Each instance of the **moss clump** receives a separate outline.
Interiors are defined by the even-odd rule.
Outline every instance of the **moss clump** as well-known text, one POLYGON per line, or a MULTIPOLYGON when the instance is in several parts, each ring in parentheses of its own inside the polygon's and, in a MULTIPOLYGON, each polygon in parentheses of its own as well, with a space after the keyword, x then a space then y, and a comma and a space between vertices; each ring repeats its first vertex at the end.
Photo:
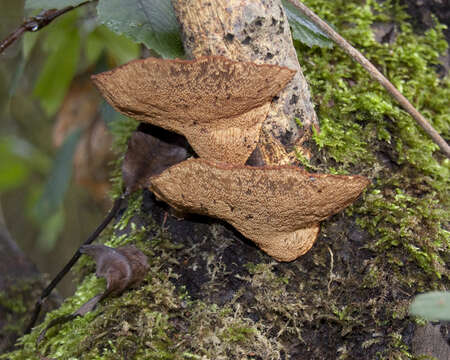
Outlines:
MULTIPOLYGON (((380 85, 373 81, 365 71, 341 50, 309 49, 297 43, 300 62, 306 66, 305 73, 312 89, 322 130, 313 136, 319 151, 312 161, 312 166, 328 172, 359 172, 372 179, 372 186, 358 203, 347 210, 347 216, 357 215, 357 223, 373 237, 364 247, 375 255, 365 261, 365 273, 358 291, 369 289, 380 294, 359 309, 360 314, 369 311, 377 316, 373 318, 377 326, 399 326, 386 343, 386 349, 376 356, 392 358, 411 358, 400 332, 406 329, 407 323, 396 320, 406 318, 408 301, 399 297, 387 301, 383 299, 393 288, 410 294, 433 289, 447 288, 450 274, 448 269, 450 237, 446 229, 449 219, 449 199, 450 163, 439 151, 437 147, 406 112, 402 110, 380 85)), ((322 17, 338 28, 341 34, 364 53, 429 120, 442 135, 448 138, 450 134, 450 117, 448 113, 450 102, 450 77, 439 78, 435 71, 439 55, 445 51, 447 44, 442 35, 443 26, 439 25, 420 36, 414 34, 405 14, 395 1, 316 1, 305 1, 322 17), (371 26, 378 22, 393 22, 398 30, 393 44, 381 44, 375 41, 371 26)))
MULTIPOLYGON (((156 227, 147 226, 145 239, 152 233, 151 247, 144 240, 143 229, 135 224, 142 221, 135 207, 141 204, 142 196, 137 195, 130 203, 128 211, 134 211, 136 216, 132 219, 125 214, 115 226, 115 233, 107 243, 111 245, 121 245, 131 241, 139 246, 148 255, 151 268, 145 283, 137 289, 128 291, 119 297, 107 299, 92 312, 63 325, 51 328, 39 347, 39 352, 50 358, 67 359, 120 359, 127 358, 150 359, 182 359, 201 358, 228 359, 230 354, 242 355, 261 354, 261 350, 277 353, 251 319, 243 318, 241 309, 231 304, 223 307, 199 301, 192 301, 182 289, 177 290, 170 280, 177 277, 167 265, 174 261, 173 253, 180 247, 170 242, 166 235, 156 227), (118 234, 125 224, 130 229, 126 238, 118 234)), ((31 334, 23 337, 20 341, 22 349, 5 355, 1 358, 13 360, 39 358, 36 340, 39 334, 52 319, 74 312, 79 306, 104 288, 104 280, 88 275, 79 286, 75 295, 65 301, 61 308, 48 314, 43 324, 38 325, 31 334)))
MULTIPOLYGON (((424 284, 450 274, 443 266, 448 259, 449 235, 442 227, 448 220, 450 162, 441 155, 437 146, 423 132, 410 116, 402 110, 380 85, 373 81, 363 69, 338 48, 331 52, 324 49, 307 49, 299 45, 300 60, 306 67, 305 72, 314 94, 321 123, 321 132, 315 134, 314 139, 321 150, 315 165, 325 170, 331 168, 335 171, 357 171, 371 177, 373 185, 364 198, 362 205, 352 208, 359 215, 358 223, 379 239, 369 248, 388 255, 385 260, 400 267, 412 262, 425 271, 426 277, 417 276, 424 284)), ((441 33, 443 26, 438 25, 421 36, 413 34, 411 26, 405 19, 405 13, 392 1, 383 2, 367 1, 362 5, 357 1, 310 1, 311 5, 323 18, 327 19, 341 31, 342 35, 362 50, 413 103, 445 137, 450 135, 450 118, 448 111, 450 104, 449 77, 438 79, 434 67, 438 62, 438 56, 446 49, 447 45, 441 33), (394 22, 400 29, 393 44, 381 44, 375 41, 371 27, 376 22, 394 22)), ((396 268, 401 272, 405 269, 396 268)))
POLYGON ((2 335, 5 339, 11 335, 17 336, 22 331, 28 308, 27 303, 23 300, 28 298, 29 291, 31 291, 33 287, 36 287, 38 281, 28 280, 18 280, 20 283, 11 286, 4 291, 0 292, 0 306, 2 309, 2 313, 6 315, 5 323, 7 324, 2 327, 2 335))

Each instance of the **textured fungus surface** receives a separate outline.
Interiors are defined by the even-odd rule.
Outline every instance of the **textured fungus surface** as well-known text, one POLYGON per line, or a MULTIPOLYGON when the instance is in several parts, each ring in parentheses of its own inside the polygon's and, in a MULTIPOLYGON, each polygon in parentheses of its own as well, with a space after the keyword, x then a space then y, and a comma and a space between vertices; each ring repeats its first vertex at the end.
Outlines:
POLYGON ((157 196, 178 210, 203 214, 223 219, 232 225, 245 236, 255 242, 266 252, 278 260, 291 261, 308 251, 316 239, 319 228, 319 222, 336 213, 352 203, 369 183, 366 178, 359 176, 344 176, 324 174, 311 174, 293 166, 271 167, 258 167, 219 165, 200 159, 191 159, 170 168, 158 176, 152 178, 150 188, 157 196))
POLYGON ((206 159, 243 165, 257 145, 260 129, 267 115, 272 98, 278 94, 294 76, 295 71, 287 68, 273 65, 259 65, 248 62, 235 62, 222 57, 203 57, 193 61, 179 60, 165 60, 154 58, 134 61, 117 69, 94 76, 94 81, 108 101, 119 111, 126 115, 184 135, 198 155, 206 159))

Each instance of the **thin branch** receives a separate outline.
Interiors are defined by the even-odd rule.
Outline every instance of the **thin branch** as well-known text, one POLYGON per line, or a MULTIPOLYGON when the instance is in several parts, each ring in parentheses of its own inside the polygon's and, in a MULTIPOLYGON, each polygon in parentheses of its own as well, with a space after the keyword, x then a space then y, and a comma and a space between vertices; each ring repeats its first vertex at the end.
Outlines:
POLYGON ((439 147, 446 156, 450 159, 450 147, 447 143, 431 125, 414 107, 377 68, 357 50, 353 47, 341 36, 335 31, 324 21, 320 18, 304 4, 297 0, 288 0, 291 4, 297 8, 303 13, 335 42, 348 54, 368 71, 371 77, 380 83, 416 121, 439 147))
POLYGON ((35 32, 40 30, 49 24, 55 19, 60 16, 72 10, 82 6, 90 2, 92 2, 89 0, 74 6, 69 6, 59 10, 55 9, 45 10, 39 14, 33 17, 27 19, 15 30, 7 36, 4 40, 0 42, 0 54, 8 47, 22 36, 23 33, 27 32, 35 32))
MULTIPOLYGON (((43 291, 39 299, 36 303, 31 319, 24 333, 24 334, 28 334, 32 329, 38 317, 43 303, 45 299, 49 296, 51 292, 78 260, 81 256, 80 247, 66 265, 56 276, 51 282, 43 291)), ((121 196, 115 200, 112 208, 103 221, 97 228, 82 245, 87 245, 92 243, 100 234, 117 214, 121 206, 124 196, 121 196)))

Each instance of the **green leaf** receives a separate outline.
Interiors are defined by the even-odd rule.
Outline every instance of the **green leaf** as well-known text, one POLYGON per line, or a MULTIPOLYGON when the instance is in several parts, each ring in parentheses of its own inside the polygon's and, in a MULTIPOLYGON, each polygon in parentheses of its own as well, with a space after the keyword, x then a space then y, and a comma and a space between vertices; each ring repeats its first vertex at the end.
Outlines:
POLYGON ((123 35, 119 35, 113 32, 103 25, 98 27, 88 35, 85 47, 86 57, 89 64, 93 64, 97 62, 101 56, 102 52, 106 50, 108 57, 112 57, 117 66, 137 58, 140 52, 139 45, 123 35))
POLYGON ((22 44, 23 58, 28 59, 38 40, 39 36, 42 32, 25 32, 22 37, 22 44))
POLYGON ((168 58, 180 57, 184 55, 180 34, 179 26, 170 0, 100 0, 97 8, 99 20, 115 32, 119 34, 123 34, 135 41, 143 44, 159 53, 162 57, 168 58))
POLYGON ((76 129, 68 136, 59 150, 54 161, 49 177, 44 187, 43 192, 34 209, 34 217, 40 221, 43 221, 56 212, 60 208, 67 190, 69 186, 72 173, 72 169, 73 157, 78 143, 81 136, 81 129, 76 129))
POLYGON ((82 3, 88 1, 86 0, 26 0, 25 7, 25 9, 29 10, 44 9, 61 9, 70 6, 76 6, 82 3))
POLYGON ((294 39, 299 41, 305 44, 310 47, 315 46, 330 48, 333 46, 333 42, 328 38, 329 37, 313 23, 298 9, 287 0, 283 0, 282 3, 285 9, 286 14, 289 22, 292 29, 292 35, 294 39))
POLYGON ((80 37, 76 21, 78 17, 76 12, 71 12, 62 18, 52 27, 45 41, 45 47, 50 53, 36 83, 33 94, 39 98, 44 109, 49 116, 53 115, 58 109, 66 93, 75 74, 78 62, 80 50, 80 37))
POLYGON ((15 93, 24 72, 25 67, 26 63, 26 59, 23 55, 20 60, 15 69, 13 77, 11 81, 11 84, 9 88, 8 99, 8 107, 10 104, 11 99, 15 93))
POLYGON ((31 171, 44 172, 48 170, 48 165, 46 157, 42 152, 23 139, 15 136, 0 136, 0 193, 8 190, 22 186, 27 180, 31 171))
POLYGON ((39 33, 25 32, 22 37, 22 56, 19 63, 16 68, 10 87, 9 91, 9 95, 8 106, 10 106, 10 102, 12 97, 15 93, 21 79, 23 75, 29 56, 35 45, 37 41, 39 33))
POLYGON ((450 292, 443 292, 436 291, 417 295, 410 307, 410 314, 421 317, 428 320, 441 320, 450 321, 450 292))
POLYGON ((7 137, 1 137, 0 142, 0 193, 21 186, 27 178, 29 174, 29 169, 26 165, 26 163, 21 156, 16 153, 15 144, 13 140, 7 137))

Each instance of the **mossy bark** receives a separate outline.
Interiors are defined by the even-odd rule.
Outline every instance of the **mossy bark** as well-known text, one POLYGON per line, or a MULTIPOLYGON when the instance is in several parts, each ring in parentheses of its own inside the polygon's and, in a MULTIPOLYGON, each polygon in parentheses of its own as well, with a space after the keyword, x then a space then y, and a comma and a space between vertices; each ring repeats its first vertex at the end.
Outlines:
MULTIPOLYGON (((449 212, 448 179, 449 167, 434 145, 370 78, 339 50, 309 49, 297 43, 298 54, 314 94, 314 101, 321 123, 321 132, 314 134, 310 142, 312 158, 298 157, 310 171, 364 174, 372 180, 372 187, 349 209, 323 222, 318 240, 306 255, 290 263, 278 263, 255 247, 228 225, 211 219, 193 216, 179 220, 165 204, 157 201, 148 190, 134 196, 110 232, 103 238, 108 246, 118 246, 130 242, 137 244, 149 257, 151 271, 141 288, 125 292, 121 297, 108 299, 93 312, 48 333, 39 350, 48 357, 93 359, 419 359, 410 353, 416 322, 408 316, 408 307, 414 295, 427 289, 449 289, 449 236, 446 226, 449 212)), ((450 95, 449 78, 437 78, 434 67, 439 54, 447 47, 438 27, 422 36, 413 33, 402 10, 389 1, 310 0, 304 1, 389 74, 390 79, 402 86, 408 97, 414 98, 419 108, 429 111, 435 127, 444 134, 449 134, 448 110, 450 95), (390 44, 379 44, 373 39, 372 24, 391 21, 400 30, 390 44)), ((50 314, 46 321, 71 312, 100 289, 102 284, 88 275, 74 297, 69 298, 59 310, 50 314)), ((35 339, 44 325, 40 325, 33 333, 23 339, 24 349, 9 355, 12 360, 36 358, 35 339)), ((240 36, 228 31, 217 39, 223 44, 240 36)), ((119 143, 124 144, 126 135, 120 133, 119 143)), ((82 261, 86 272, 94 267, 82 261)), ((199 8, 198 12, 211 12, 210 8, 199 8)), ((266 5, 275 2, 261 1, 266 5)))

